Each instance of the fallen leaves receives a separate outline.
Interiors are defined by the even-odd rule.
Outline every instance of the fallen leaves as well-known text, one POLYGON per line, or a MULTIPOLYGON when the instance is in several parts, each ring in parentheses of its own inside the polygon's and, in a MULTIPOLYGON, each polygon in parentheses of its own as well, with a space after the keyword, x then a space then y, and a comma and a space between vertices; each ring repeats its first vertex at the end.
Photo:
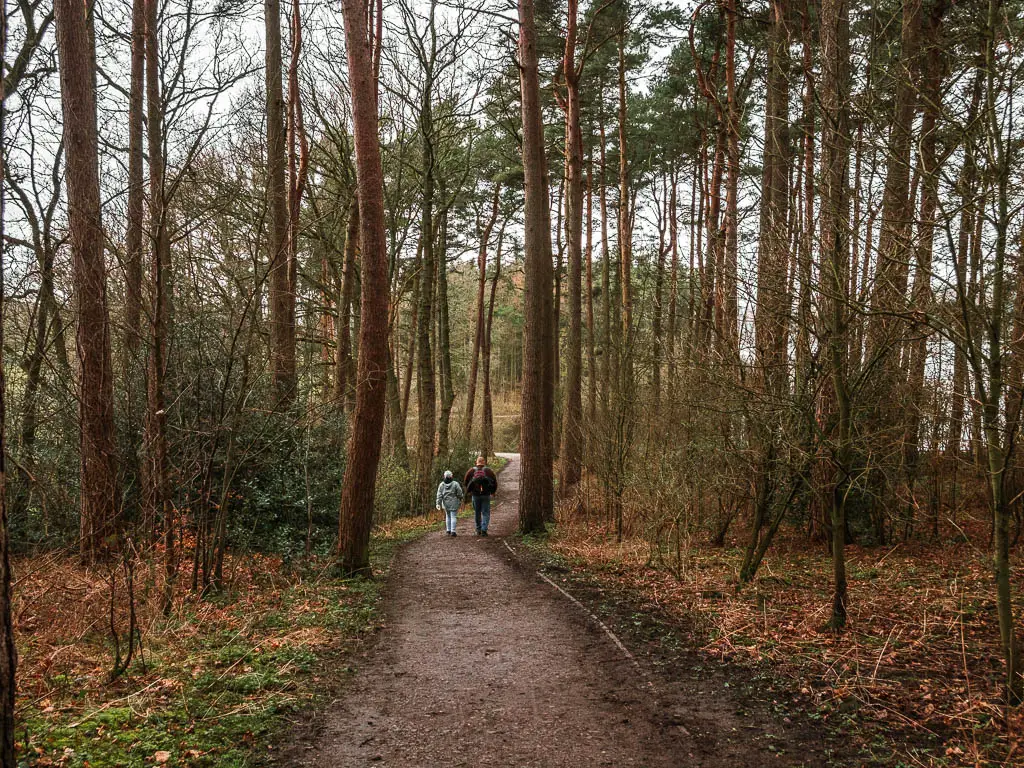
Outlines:
MULTIPOLYGON (((143 650, 127 673, 112 683, 109 679, 112 658, 109 634, 110 572, 86 569, 73 560, 51 557, 22 559, 15 564, 22 576, 15 594, 15 612, 36 631, 17 635, 19 657, 18 719, 31 722, 28 743, 19 744, 23 754, 32 753, 32 766, 88 765, 94 755, 105 755, 96 764, 123 764, 128 754, 148 765, 218 765, 225 750, 250 750, 267 737, 265 731, 234 734, 239 726, 272 720, 276 714, 306 705, 320 679, 311 675, 322 649, 338 647, 339 641, 352 642, 375 621, 370 609, 376 592, 353 588, 332 578, 326 565, 299 570, 283 567, 280 558, 255 555, 228 558, 223 569, 232 576, 227 589, 207 600, 180 589, 170 618, 161 611, 162 569, 138 566, 136 612, 143 650)), ((126 628, 127 607, 115 600, 114 622, 126 628)), ((178 584, 189 583, 188 563, 184 561, 178 584)), ((115 594, 125 595, 123 583, 115 594)))
MULTIPOLYGON (((988 553, 967 544, 928 547, 914 541, 884 551, 848 546, 849 626, 838 635, 824 627, 830 606, 831 561, 826 552, 800 539, 777 541, 763 563, 760 579, 738 591, 736 578, 742 553, 739 549, 715 549, 691 543, 672 557, 674 569, 656 568, 651 543, 639 535, 616 542, 600 521, 578 516, 562 520, 549 541, 549 548, 605 585, 626 590, 650 604, 652 610, 675 618, 681 626, 693 628, 694 639, 706 655, 745 664, 765 664, 794 681, 794 688, 826 710, 844 714, 856 710, 857 721, 927 735, 950 747, 948 762, 966 765, 1004 763, 1014 746, 1008 737, 1024 728, 1024 712, 1011 712, 1008 723, 1002 709, 1002 664, 988 553)), ((1024 594, 1024 568, 1014 567, 1015 594, 1024 594)))

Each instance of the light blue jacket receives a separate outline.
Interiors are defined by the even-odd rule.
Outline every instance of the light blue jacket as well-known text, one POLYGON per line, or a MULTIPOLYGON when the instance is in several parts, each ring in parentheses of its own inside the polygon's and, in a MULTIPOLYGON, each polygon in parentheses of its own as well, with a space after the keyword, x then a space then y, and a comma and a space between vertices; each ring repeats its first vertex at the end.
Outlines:
POLYGON ((436 497, 436 506, 442 507, 450 513, 457 512, 461 505, 464 494, 463 490, 458 482, 453 479, 449 481, 442 481, 438 487, 436 497))

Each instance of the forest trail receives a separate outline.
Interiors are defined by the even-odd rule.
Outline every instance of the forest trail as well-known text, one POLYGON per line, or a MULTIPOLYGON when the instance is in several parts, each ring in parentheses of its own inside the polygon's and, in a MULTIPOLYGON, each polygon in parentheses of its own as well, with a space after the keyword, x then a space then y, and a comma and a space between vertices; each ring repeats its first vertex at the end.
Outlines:
POLYGON ((454 540, 437 531, 405 547, 394 564, 386 600, 387 628, 340 698, 323 711, 315 742, 284 749, 295 765, 333 767, 376 766, 557 766, 561 768, 604 766, 705 766, 710 768, 773 765, 822 765, 805 750, 793 759, 768 750, 760 730, 715 675, 693 680, 671 698, 658 702, 634 664, 584 612, 532 572, 520 566, 504 542, 516 529, 520 464, 518 455, 508 455, 510 462, 501 475, 488 538, 475 537, 472 518, 459 520, 459 534, 454 540))

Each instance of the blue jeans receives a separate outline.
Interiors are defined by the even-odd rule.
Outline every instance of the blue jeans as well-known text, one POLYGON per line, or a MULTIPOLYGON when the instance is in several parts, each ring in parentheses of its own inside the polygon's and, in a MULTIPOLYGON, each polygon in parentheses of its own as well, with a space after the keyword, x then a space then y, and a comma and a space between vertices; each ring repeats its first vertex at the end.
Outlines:
POLYGON ((472 495, 472 501, 475 515, 476 531, 487 531, 490 517, 490 503, 491 499, 489 495, 472 495))

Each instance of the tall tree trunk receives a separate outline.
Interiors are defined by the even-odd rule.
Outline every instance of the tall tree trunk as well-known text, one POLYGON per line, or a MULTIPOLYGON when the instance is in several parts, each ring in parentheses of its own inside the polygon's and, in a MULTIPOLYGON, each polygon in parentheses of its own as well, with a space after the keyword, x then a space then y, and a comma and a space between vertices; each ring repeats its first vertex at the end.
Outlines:
POLYGON ((491 214, 480 234, 480 245, 478 255, 478 275, 475 331, 468 386, 464 426, 464 433, 467 444, 471 445, 475 407, 479 360, 482 352, 485 321, 485 298, 487 251, 489 240, 498 216, 501 185, 496 181, 492 202, 491 214))
MULTIPOLYGON (((881 442, 876 448, 883 454, 903 436, 905 382, 900 371, 899 360, 905 325, 893 315, 905 309, 909 267, 912 260, 911 226, 913 211, 910 177, 913 126, 917 102, 916 77, 918 68, 919 36, 921 21, 921 0, 903 0, 900 58, 895 73, 893 113, 887 148, 887 169, 882 205, 882 218, 871 308, 873 312, 868 323, 866 364, 878 368, 872 379, 877 384, 874 394, 878 407, 873 422, 873 431, 881 442)), ((886 474, 891 474, 891 468, 881 466, 871 481, 877 495, 888 498, 892 493, 886 488, 886 474)), ((887 507, 886 500, 876 506, 887 507)))
POLYGON ((288 231, 287 242, 289 289, 287 294, 289 303, 288 316, 293 328, 293 349, 298 285, 298 243, 302 200, 307 182, 309 149, 304 122, 303 108, 299 83, 299 65, 302 48, 302 26, 299 0, 292 0, 291 11, 291 53, 288 71, 288 98, 286 119, 288 163, 287 199, 288 217, 288 231))
POLYGON ((379 140, 377 83, 372 42, 367 21, 370 15, 367 0, 343 0, 342 7, 349 63, 349 74, 360 220, 361 283, 360 324, 356 402, 348 448, 339 515, 338 562, 342 573, 370 575, 369 543, 384 416, 388 349, 387 332, 389 305, 387 246, 384 224, 383 175, 379 140))
MULTIPOLYGON (((145 252, 144 236, 145 194, 144 182, 145 48, 146 11, 144 0, 132 0, 132 11, 130 77, 128 112, 128 137, 126 222, 124 268, 125 283, 124 335, 119 368, 123 377, 125 394, 125 423, 128 446, 124 458, 124 473, 145 480, 145 468, 138 463, 142 460, 142 435, 145 420, 144 387, 138 384, 144 379, 145 359, 143 355, 147 340, 143 322, 143 276, 145 252)), ((29 388, 26 384, 26 401, 29 388)))
POLYGON ((166 420, 167 337, 169 316, 169 286, 170 252, 167 228, 164 183, 163 112, 160 91, 158 37, 158 0, 146 0, 146 61, 148 146, 150 175, 149 184, 150 267, 151 271, 150 344, 147 372, 147 411, 145 423, 146 468, 145 515, 152 524, 162 526, 165 548, 165 580, 164 611, 170 611, 176 565, 175 556, 175 533, 169 489, 166 420))
MULTIPOLYGON (((967 140, 964 147, 964 157, 958 182, 961 195, 959 230, 954 264, 959 285, 964 292, 973 293, 968 287, 968 265, 973 248, 972 239, 975 227, 975 216, 977 191, 977 166, 974 150, 974 140, 967 140)), ((968 396, 968 365, 966 355, 959 346, 954 351, 954 367, 951 398, 949 435, 947 439, 947 456, 952 459, 959 459, 962 446, 965 413, 968 396)), ((975 125, 980 107, 983 82, 983 71, 979 68, 974 81, 971 100, 968 110, 966 124, 970 126, 975 125)))
POLYGON ((705 278, 702 282, 704 289, 704 337, 701 345, 705 355, 712 349, 711 341, 720 345, 722 337, 722 283, 724 279, 721 268, 723 262, 724 240, 724 231, 722 227, 722 190, 725 167, 725 150, 726 138, 724 128, 720 125, 715 132, 714 155, 712 161, 712 169, 705 207, 706 217, 706 237, 705 278))
MULTIPOLYGON (((14 744, 17 658, 12 617, 12 581, 9 528, 6 498, 6 381, 4 373, 3 323, 0 323, 0 768, 16 768, 14 744)), ((0 62, 6 64, 7 20, 5 0, 0 8, 0 62)), ((0 318, 5 315, 4 260, 6 248, 0 248, 0 318)), ((7 94, 4 88, 4 78, 0 77, 0 136, 5 136, 6 119, 4 105, 7 94)), ((0 181, 5 180, 7 166, 6 143, 0 146, 0 181)), ((5 225, 4 195, 0 195, 0 243, 4 243, 5 225)))
MULTIPOLYGON (((424 163, 420 233, 422 254, 419 281, 419 299, 417 335, 417 460, 415 509, 422 511, 433 508, 431 495, 434 476, 434 456, 436 444, 436 392, 432 338, 432 327, 434 323, 434 293, 436 284, 435 273, 433 198, 434 186, 433 169, 432 128, 425 122, 421 126, 424 163)), ((425 89, 424 103, 421 107, 421 120, 430 121, 429 92, 425 89)))
POLYGON ((740 150, 739 145, 740 119, 736 88, 736 26, 738 13, 737 0, 726 0, 726 144, 727 166, 724 259, 720 283, 723 290, 722 304, 724 315, 723 331, 729 363, 737 362, 738 352, 738 193, 740 170, 740 150))
POLYGON ((578 0, 568 0, 566 41, 563 63, 566 86, 565 170, 566 202, 565 232, 568 267, 568 335, 566 343, 566 375, 564 389, 562 444, 560 455, 559 492, 564 499, 572 494, 581 477, 583 438, 582 417, 582 295, 583 157, 582 134, 580 122, 579 77, 575 58, 578 0))
MULTIPOLYGON (((862 219, 863 179, 862 168, 865 142, 864 138, 865 118, 861 115, 857 121, 856 137, 853 145, 854 161, 853 199, 852 206, 853 216, 851 224, 851 255, 850 296, 854 301, 868 282, 866 274, 862 277, 857 273, 861 262, 860 243, 860 228, 862 219)), ((859 321, 851 337, 851 352, 850 365, 855 371, 861 365, 861 339, 863 323, 859 321)), ((813 216, 813 207, 810 213, 813 216)), ((870 74, 867 79, 869 84, 870 74)))
POLYGON ((553 398, 553 377, 549 369, 553 360, 552 345, 552 263, 549 202, 547 191, 542 115, 540 97, 537 42, 533 0, 518 0, 520 26, 519 43, 525 201, 525 263, 524 334, 521 433, 522 473, 532 481, 520 484, 519 508, 520 528, 524 534, 542 530, 553 513, 553 483, 550 444, 551 436, 546 404, 553 398))
POLYGON ((436 338, 437 333, 436 312, 437 267, 435 249, 436 227, 434 211, 437 168, 433 106, 435 80, 436 30, 435 26, 436 0, 430 0, 429 7, 427 38, 428 42, 419 54, 422 77, 417 129, 419 135, 422 169, 421 185, 420 252, 421 251, 417 340, 417 400, 418 412, 416 492, 413 509, 425 511, 433 508, 434 469, 437 422, 437 401, 434 354, 437 349, 436 338))
POLYGON ((704 289, 705 274, 703 245, 706 192, 707 154, 707 141, 706 130, 701 128, 698 154, 694 164, 694 180, 691 184, 690 219, 689 225, 690 235, 689 263, 690 271, 688 282, 689 293, 688 308, 689 337, 687 347, 687 362, 695 359, 696 345, 701 333, 701 322, 703 315, 702 293, 704 289))
POLYGON ((295 331, 294 300, 291 295, 291 268, 288 254, 289 222, 286 185, 286 140, 282 69, 280 0, 264 0, 265 20, 265 71, 266 93, 268 250, 271 372, 276 406, 288 407, 295 398, 295 331))
POLYGON ((343 258, 341 291, 338 303, 338 315, 336 325, 336 348, 334 400, 348 412, 351 412, 356 386, 354 379, 354 362, 351 352, 351 319, 354 288, 356 281, 356 260, 359 247, 360 223, 358 198, 354 196, 349 207, 343 258))
POLYGON ((709 165, 707 155, 707 129, 702 127, 701 157, 704 173, 697 174, 701 181, 701 217, 706 228, 706 254, 703 253, 700 229, 697 246, 698 258, 703 260, 700 270, 701 306, 695 325, 699 330, 694 339, 695 356, 706 355, 713 339, 712 332, 716 330, 721 340, 721 305, 718 282, 722 279, 719 267, 722 260, 723 234, 720 228, 721 196, 728 117, 716 92, 721 47, 717 45, 707 71, 699 64, 701 60, 695 46, 695 18, 689 29, 689 44, 699 88, 709 108, 714 108, 716 120, 714 155, 709 179, 707 173, 709 165))
MULTIPOLYGON (((911 301, 913 311, 924 314, 931 310, 932 298, 931 285, 935 216, 939 200, 939 172, 937 150, 937 133, 942 105, 941 84, 945 67, 945 60, 941 37, 941 23, 947 7, 945 0, 938 0, 930 4, 923 20, 923 43, 921 97, 923 109, 919 155, 919 171, 921 175, 921 197, 915 257, 915 272, 911 301)), ((925 370, 928 335, 927 329, 922 323, 914 326, 906 356, 908 360, 908 405, 904 437, 904 466, 910 493, 908 519, 913 514, 915 485, 919 461, 922 410, 929 399, 925 389, 925 370)))
POLYGON ((788 9, 786 0, 772 0, 770 14, 765 129, 757 282, 757 299, 754 319, 757 382, 766 405, 758 423, 754 420, 752 440, 759 453, 755 493, 752 533, 741 574, 743 581, 751 579, 759 562, 756 557, 776 527, 769 524, 778 484, 777 456, 783 428, 778 415, 784 408, 783 399, 788 393, 787 351, 790 304, 786 278, 790 259, 788 224, 790 194, 789 185, 790 162, 788 120, 789 92, 789 48, 788 9))
POLYGON ((67 186, 68 214, 77 317, 77 344, 79 367, 81 557, 89 563, 110 554, 119 525, 120 499, 117 472, 110 329, 108 314, 99 179, 93 19, 86 4, 73 0, 55 0, 55 14, 60 73, 67 186))
POLYGON ((834 452, 835 472, 831 510, 831 538, 833 569, 833 597, 830 623, 836 630, 845 626, 847 615, 847 581, 845 564, 846 500, 852 469, 852 407, 848 375, 847 308, 849 246, 848 195, 850 58, 849 22, 849 5, 843 0, 822 0, 820 11, 820 34, 823 68, 820 91, 822 118, 822 187, 820 197, 821 256, 829 335, 828 352, 831 378, 838 412, 834 452))
POLYGON ((387 374, 387 389, 388 417, 390 421, 390 449, 393 457, 401 467, 408 467, 408 448, 406 440, 405 424, 401 408, 401 402, 398 390, 398 380, 394 368, 393 357, 389 345, 389 362, 387 374))
POLYGON ((499 233, 495 259, 495 267, 492 279, 488 304, 482 354, 483 402, 483 456, 488 457, 493 456, 493 407, 491 387, 491 360, 493 319, 498 282, 500 278, 504 229, 504 223, 499 233))
POLYGON ((338 314, 337 305, 340 291, 335 284, 335 276, 327 250, 323 245, 318 244, 314 247, 319 251, 320 263, 320 299, 319 318, 317 324, 317 342, 320 348, 321 386, 324 401, 333 400, 334 381, 331 372, 335 372, 336 360, 335 340, 337 335, 336 326, 338 314))
POLYGON ((611 319, 611 271, 608 224, 608 212, 606 174, 607 170, 606 157, 606 141, 603 108, 599 118, 599 158, 600 164, 599 181, 599 204, 601 220, 601 311, 602 324, 601 353, 601 377, 605 384, 601 389, 601 412, 606 421, 609 414, 609 393, 611 377, 612 340, 611 319))
POLYGON ((984 354, 972 354, 970 358, 983 362, 984 370, 975 369, 977 391, 984 393, 981 410, 986 442, 993 521, 993 565, 1000 638, 1005 664, 1005 686, 1007 703, 1014 705, 1024 702, 1024 677, 1021 666, 1021 644, 1016 632, 1011 577, 1009 523, 1011 518, 1006 479, 1007 464, 1019 423, 1003 423, 1000 407, 1004 396, 1004 364, 1007 356, 1003 336, 1005 301, 1006 254, 1008 243, 1011 168, 1016 168, 1013 145, 1008 144, 1002 132, 1004 118, 998 105, 1003 82, 997 80, 997 47, 1000 43, 998 28, 1003 12, 1001 0, 989 0, 986 29, 984 70, 985 74, 984 126, 996 197, 991 223, 996 233, 991 263, 991 297, 990 316, 985 324, 984 354))
POLYGON ((588 415, 592 424, 597 416, 597 390, 598 372, 595 348, 596 344, 593 291, 593 165, 592 151, 588 157, 588 165, 586 195, 587 218, 586 241, 584 258, 586 267, 586 311, 587 343, 588 415))
POLYGON ((408 418, 413 372, 415 368, 416 352, 416 345, 419 325, 418 323, 422 268, 422 240, 417 248, 413 264, 413 287, 411 301, 411 312, 409 324, 406 363, 404 375, 404 384, 402 392, 402 410, 404 419, 408 418))
MULTIPOLYGON (((798 297, 795 349, 795 391, 804 421, 803 437, 805 449, 816 454, 812 469, 812 484, 817 487, 811 496, 810 535, 813 539, 824 540, 829 527, 826 517, 831 506, 831 483, 835 473, 815 434, 816 418, 834 413, 834 387, 816 388, 810 337, 813 332, 813 255, 815 238, 815 195, 817 186, 815 168, 816 104, 813 65, 813 35, 811 18, 814 13, 815 0, 805 0, 801 22, 803 86, 802 92, 801 139, 802 186, 800 217, 800 236, 797 249, 798 297)), ((847 370, 857 370, 858 356, 854 353, 846 362, 847 370)), ((860 220, 854 218, 854 234, 860 220)), ((857 349, 859 344, 855 340, 849 347, 857 349)))
POLYGON ((671 166, 668 211, 669 250, 670 254, 669 295, 666 341, 667 373, 667 384, 666 391, 669 410, 674 407, 677 370, 676 359, 679 309, 678 304, 679 273, 678 222, 678 170, 674 161, 671 166))
MULTIPOLYGON (((987 284, 987 276, 983 267, 984 228, 987 217, 985 213, 988 202, 986 197, 991 191, 991 184, 987 180, 980 182, 974 221, 974 228, 969 256, 969 278, 967 288, 969 306, 977 309, 986 294, 987 284)), ((979 388, 982 378, 976 370, 972 370, 973 378, 972 387, 975 394, 971 402, 971 446, 973 463, 982 472, 987 464, 983 418, 983 400, 979 388)))
MULTIPOLYGON (((976 390, 982 394, 982 415, 993 518, 993 560, 1000 639, 1005 662, 1007 700, 1013 704, 1021 703, 1024 684, 1020 670, 1020 643, 1016 635, 1009 558, 1010 538, 1009 533, 1010 507, 1006 492, 1006 476, 1009 440, 1019 425, 1013 424, 1004 432, 1000 411, 1004 383, 1003 368, 1005 353, 1003 346, 1003 304, 1005 297, 1005 258, 1008 221, 1008 168, 999 169, 995 252, 992 276, 991 316, 986 325, 984 366, 988 381, 982 381, 982 371, 975 371, 977 379, 976 390)), ((995 27, 998 0, 990 0, 989 28, 995 27)), ((991 104, 987 111, 994 117, 995 108, 991 104)), ((994 67, 994 56, 987 61, 989 67, 994 67)), ((988 125, 989 130, 999 130, 998 125, 988 125)))
POLYGON ((142 311, 144 185, 143 115, 146 83, 144 74, 146 17, 145 0, 133 0, 132 7, 131 52, 131 68, 128 115, 128 166, 127 221, 125 244, 125 262, 126 284, 125 317, 126 334, 125 345, 130 363, 138 354, 142 337, 140 330, 142 311))
POLYGON ((693 177, 690 183, 690 199, 688 229, 689 233, 688 265, 689 271, 687 280, 688 296, 686 311, 687 343, 685 349, 685 358, 687 362, 693 359, 694 346, 698 333, 700 306, 698 299, 698 281, 703 279, 702 227, 704 198, 703 187, 704 163, 706 152, 703 129, 701 131, 700 147, 694 160, 693 177))
MULTIPOLYGON (((554 251, 553 289, 552 308, 553 370, 555 392, 557 397, 561 382, 560 351, 559 345, 560 337, 560 320, 562 289, 562 279, 564 268, 565 245, 562 241, 563 227, 563 211, 565 199, 565 184, 566 180, 564 174, 560 177, 556 207, 557 215, 554 228, 556 236, 556 247, 554 251)), ((554 442, 556 447, 560 445, 560 435, 556 433, 554 442)), ((556 432, 560 432, 561 424, 556 422, 555 427, 556 432)))
POLYGON ((790 194, 789 183, 790 160, 788 107, 789 103, 789 55, 788 0, 772 0, 770 15, 763 177, 761 202, 755 322, 755 346, 760 370, 761 384, 770 401, 777 407, 786 389, 788 378, 786 367, 788 336, 789 299, 786 280, 789 261, 788 219, 790 194))
POLYGON ((447 464, 450 453, 450 425, 455 396, 452 375, 450 333, 447 263, 448 213, 447 209, 442 213, 438 239, 437 279, 438 289, 438 359, 441 389, 441 406, 438 427, 438 454, 441 460, 447 464))
MULTIPOLYGON (((1019 235, 1015 276, 1015 293, 1013 303, 1013 323, 1007 345, 1008 351, 1005 375, 1007 388, 1005 407, 1005 418, 1011 439, 1018 440, 1024 402, 1024 230, 1019 235)), ((1024 483, 1024 472, 1019 457, 1011 455, 1012 463, 1007 473, 1007 497, 1010 501, 1011 507, 1015 512, 1021 508, 1021 488, 1024 483)), ((935 521, 937 535, 937 515, 935 521)))
POLYGON ((667 314, 664 307, 664 291, 666 263, 669 250, 668 235, 670 211, 669 172, 663 172, 660 179, 662 197, 661 201, 655 200, 655 204, 658 211, 657 216, 658 240, 654 279, 654 299, 652 308, 651 333, 652 362, 651 367, 651 407, 656 413, 661 413, 662 383, 662 371, 665 353, 664 327, 667 314))
POLYGON ((631 354, 633 322, 632 317, 632 231, 630 211, 630 199, 627 130, 627 100, 625 52, 626 30, 623 26, 618 36, 618 66, 619 176, 618 226, 619 246, 619 277, 621 292, 622 326, 623 385, 631 374, 631 354))

